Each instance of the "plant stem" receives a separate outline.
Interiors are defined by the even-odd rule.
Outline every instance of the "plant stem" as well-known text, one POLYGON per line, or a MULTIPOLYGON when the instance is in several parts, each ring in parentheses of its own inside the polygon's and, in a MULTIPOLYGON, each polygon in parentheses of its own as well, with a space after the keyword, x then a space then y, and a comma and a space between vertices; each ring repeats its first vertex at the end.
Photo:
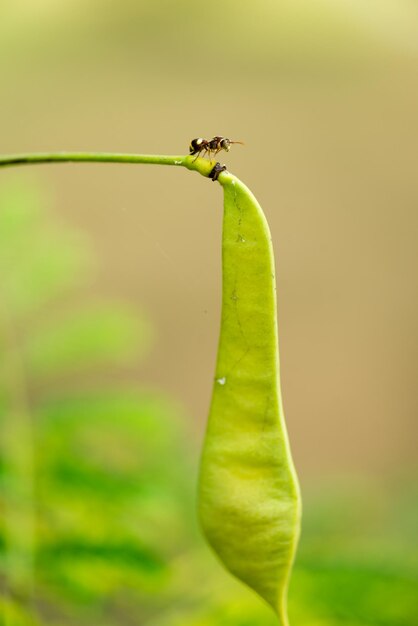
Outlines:
POLYGON ((59 152, 55 153, 32 153, 0 156, 0 168, 21 165, 29 165, 45 163, 73 162, 116 163, 146 164, 179 166, 194 170, 207 177, 216 162, 215 160, 209 161, 202 158, 196 158, 191 155, 183 156, 130 154, 112 153, 95 153, 73 152, 59 152))

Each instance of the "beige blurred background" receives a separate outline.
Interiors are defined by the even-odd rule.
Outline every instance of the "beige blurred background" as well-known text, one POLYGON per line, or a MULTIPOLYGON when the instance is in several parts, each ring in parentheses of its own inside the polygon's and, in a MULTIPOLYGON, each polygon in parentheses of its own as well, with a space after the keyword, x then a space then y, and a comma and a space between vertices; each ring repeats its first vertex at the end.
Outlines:
MULTIPOLYGON (((384 478, 408 471, 416 463, 418 332, 417 244, 418 48, 418 5, 410 0, 270 0, 229 2, 161 1, 2 0, 0 7, 0 153, 65 150, 184 154, 192 137, 220 134, 246 142, 221 158, 257 195, 270 223, 276 253, 283 394, 294 456, 303 481, 338 474, 367 472, 384 478)), ((92 293, 126 299, 151 319, 156 333, 153 352, 136 373, 144 385, 163 389, 183 406, 200 440, 211 394, 220 312, 220 250, 222 195, 219 186, 186 171, 143 166, 99 165, 54 165, 0 172, 0 183, 7 177, 36 178, 50 192, 52 205, 66 223, 85 232, 93 242, 99 261, 92 293)))

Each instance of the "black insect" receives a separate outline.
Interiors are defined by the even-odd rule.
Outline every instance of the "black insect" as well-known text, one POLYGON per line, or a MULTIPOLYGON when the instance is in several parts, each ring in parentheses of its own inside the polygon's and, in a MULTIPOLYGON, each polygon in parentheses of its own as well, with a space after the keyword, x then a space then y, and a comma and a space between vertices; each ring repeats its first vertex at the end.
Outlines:
POLYGON ((197 138, 192 140, 189 147, 189 151, 191 155, 196 155, 196 157, 208 155, 211 158, 216 155, 222 150, 229 151, 232 144, 244 144, 240 141, 233 141, 225 137, 219 136, 215 136, 210 140, 206 140, 202 138, 197 138))
POLYGON ((220 173, 227 170, 226 165, 222 165, 218 162, 217 162, 209 174, 208 177, 212 179, 213 183, 214 182, 219 178, 220 173))

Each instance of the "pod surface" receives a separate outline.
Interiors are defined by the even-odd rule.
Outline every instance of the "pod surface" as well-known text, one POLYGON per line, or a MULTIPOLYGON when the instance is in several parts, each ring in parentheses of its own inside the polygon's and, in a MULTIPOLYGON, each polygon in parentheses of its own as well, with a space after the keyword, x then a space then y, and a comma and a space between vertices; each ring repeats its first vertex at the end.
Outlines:
POLYGON ((291 457, 284 420, 280 390, 274 259, 269 228, 261 208, 251 192, 234 176, 224 172, 219 181, 224 189, 224 209, 222 251, 222 274, 223 278, 221 328, 213 395, 201 461, 199 488, 199 516, 203 530, 210 544, 228 570, 253 589, 273 607, 282 626, 287 625, 286 600, 288 582, 299 534, 301 503, 298 483, 291 457))

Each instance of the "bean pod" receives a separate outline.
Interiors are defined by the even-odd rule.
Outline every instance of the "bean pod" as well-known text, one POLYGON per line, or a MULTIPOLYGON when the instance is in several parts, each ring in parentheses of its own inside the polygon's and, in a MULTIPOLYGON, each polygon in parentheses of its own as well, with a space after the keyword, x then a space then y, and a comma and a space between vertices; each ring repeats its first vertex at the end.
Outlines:
POLYGON ((280 389, 274 258, 269 228, 261 208, 252 194, 238 179, 224 171, 218 179, 224 189, 224 208, 222 254, 222 271, 223 277, 221 329, 212 401, 201 461, 199 488, 199 516, 203 530, 210 544, 227 569, 254 590, 271 605, 277 614, 281 626, 288 625, 286 602, 288 583, 299 534, 301 506, 299 487, 290 452, 284 419, 280 389))

